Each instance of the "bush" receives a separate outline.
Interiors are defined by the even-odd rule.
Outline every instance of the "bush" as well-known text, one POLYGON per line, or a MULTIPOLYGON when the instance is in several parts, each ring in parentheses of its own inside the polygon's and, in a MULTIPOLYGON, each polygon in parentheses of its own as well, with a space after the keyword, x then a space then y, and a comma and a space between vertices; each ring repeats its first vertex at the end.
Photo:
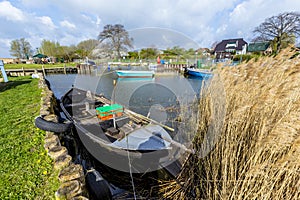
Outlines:
POLYGON ((256 61, 260 56, 261 55, 253 54, 245 54, 241 55, 236 55, 233 57, 233 61, 243 61, 241 62, 245 61, 248 62, 250 60, 254 58, 256 61))

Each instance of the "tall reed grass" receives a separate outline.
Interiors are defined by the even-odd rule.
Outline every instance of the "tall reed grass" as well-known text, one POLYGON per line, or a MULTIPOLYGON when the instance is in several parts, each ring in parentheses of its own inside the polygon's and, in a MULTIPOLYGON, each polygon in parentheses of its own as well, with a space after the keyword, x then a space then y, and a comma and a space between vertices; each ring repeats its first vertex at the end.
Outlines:
POLYGON ((295 57, 296 49, 287 49, 274 57, 262 57, 257 60, 252 60, 235 67, 226 67, 218 69, 208 88, 202 89, 202 97, 199 103, 198 132, 193 142, 196 153, 189 158, 177 180, 162 184, 161 191, 166 198, 177 199, 300 199, 300 59, 299 55, 295 57), (216 139, 215 143, 210 143, 212 149, 208 154, 203 156, 203 143, 209 136, 209 129, 216 120, 222 120, 222 127, 213 129, 216 139), (217 101, 213 98, 222 92, 215 88, 223 88, 223 97, 217 101), (224 119, 218 117, 219 113, 213 110, 224 110, 224 119))

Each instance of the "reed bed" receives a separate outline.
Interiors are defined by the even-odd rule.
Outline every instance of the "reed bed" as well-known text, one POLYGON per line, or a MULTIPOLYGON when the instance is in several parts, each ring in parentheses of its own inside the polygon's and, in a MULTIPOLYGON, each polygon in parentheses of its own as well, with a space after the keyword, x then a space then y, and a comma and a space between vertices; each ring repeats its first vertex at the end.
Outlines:
POLYGON ((166 199, 271 199, 300 199, 300 61, 299 55, 295 56, 297 50, 289 48, 274 57, 262 57, 257 60, 252 60, 235 67, 221 67, 216 70, 215 75, 208 87, 202 89, 202 97, 199 103, 198 130, 193 142, 196 153, 190 157, 176 181, 162 183, 160 191, 166 199))

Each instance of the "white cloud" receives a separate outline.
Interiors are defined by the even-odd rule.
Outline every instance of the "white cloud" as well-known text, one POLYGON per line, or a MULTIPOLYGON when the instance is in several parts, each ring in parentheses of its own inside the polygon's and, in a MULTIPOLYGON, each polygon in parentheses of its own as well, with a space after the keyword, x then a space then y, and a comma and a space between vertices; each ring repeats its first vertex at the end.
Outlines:
POLYGON ((51 18, 47 16, 43 16, 41 17, 37 17, 37 19, 41 25, 43 25, 47 27, 48 29, 52 30, 56 28, 56 27, 53 22, 51 18))
POLYGON ((48 6, 50 2, 46 1, 36 0, 17 0, 19 1, 21 5, 23 5, 27 7, 38 8, 43 8, 48 6))
POLYGON ((234 36, 244 37, 248 42, 254 38, 253 32, 254 28, 262 23, 266 19, 270 17, 278 15, 279 13, 293 11, 297 8, 300 8, 300 1, 288 0, 250 0, 246 1, 241 1, 229 14, 229 22, 231 31, 229 33, 234 36))
POLYGON ((9 39, 0 39, 0 44, 6 46, 6 47, 10 47, 10 44, 11 40, 9 39))
POLYGON ((101 18, 98 16, 97 15, 97 19, 96 23, 97 27, 100 27, 101 22, 101 18))
POLYGON ((60 24, 63 28, 64 27, 71 29, 75 29, 76 27, 76 25, 72 23, 68 22, 70 21, 65 20, 63 21, 61 21, 60 24))
POLYGON ((25 18, 25 16, 21 10, 13 6, 12 5, 11 3, 7 1, 2 1, 4 2, 0 2, 0 17, 3 17, 10 21, 23 21, 25 18))
MULTIPOLYGON (((120 23, 124 25, 126 30, 131 30, 148 27, 155 27, 172 30, 181 33, 186 36, 190 37, 190 41, 194 41, 202 47, 210 47, 214 42, 229 38, 242 37, 248 42, 252 37, 252 30, 267 18, 286 11, 299 11, 300 5, 300 0, 203 0, 199 1, 191 0, 155 0, 151 1, 143 0, 128 0, 124 1, 116 0, 91 0, 87 1, 77 0, 54 0, 41 2, 40 0, 0 0, 0 27, 5 27, 5 31, 0 31, 0 57, 2 57, 2 49, 6 49, 7 54, 9 55, 9 49, 4 48, 4 41, 8 39, 11 40, 23 37, 29 40, 34 48, 40 44, 40 40, 45 39, 59 42, 63 45, 76 44, 83 40, 95 38, 106 24, 113 24, 120 23)), ((160 40, 147 41, 154 37, 149 32, 141 34, 140 38, 150 44, 158 44, 160 40)), ((171 33, 163 39, 170 40, 174 40, 171 33)))
POLYGON ((228 24, 227 26, 227 24, 223 24, 223 25, 218 28, 217 28, 216 32, 217 34, 221 34, 227 31, 228 24))

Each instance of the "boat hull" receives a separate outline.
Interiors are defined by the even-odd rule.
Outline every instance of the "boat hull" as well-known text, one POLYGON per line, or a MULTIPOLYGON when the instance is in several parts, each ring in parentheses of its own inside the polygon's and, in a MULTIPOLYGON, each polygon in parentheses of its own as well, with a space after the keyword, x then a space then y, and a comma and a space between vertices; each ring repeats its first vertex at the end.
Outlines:
POLYGON ((119 78, 153 78, 154 76, 154 71, 132 71, 128 70, 130 71, 122 70, 117 70, 116 72, 119 78))
POLYGON ((189 68, 188 67, 185 71, 186 76, 187 75, 199 77, 204 78, 208 78, 212 77, 212 73, 208 72, 195 69, 189 68))
POLYGON ((108 166, 119 171, 137 173, 142 173, 154 171, 165 167, 171 164, 175 161, 174 157, 176 157, 182 154, 182 150, 176 146, 167 147, 154 150, 130 150, 122 148, 112 145, 111 138, 106 137, 100 125, 96 123, 89 125, 84 124, 71 114, 75 113, 66 108, 67 107, 65 99, 71 99, 67 94, 72 92, 70 91, 60 100, 60 106, 63 112, 68 119, 73 122, 80 140, 84 146, 93 157, 103 164, 108 166))
POLYGON ((158 150, 154 152, 148 152, 128 151, 112 147, 98 140, 89 133, 87 133, 83 130, 77 127, 77 132, 81 141, 90 154, 96 159, 103 164, 111 168, 128 173, 130 172, 135 173, 143 173, 148 172, 155 171, 171 164, 172 163, 168 163, 168 158, 170 153, 172 153, 165 149, 163 150, 158 150), (131 165, 128 164, 131 163, 131 165))

